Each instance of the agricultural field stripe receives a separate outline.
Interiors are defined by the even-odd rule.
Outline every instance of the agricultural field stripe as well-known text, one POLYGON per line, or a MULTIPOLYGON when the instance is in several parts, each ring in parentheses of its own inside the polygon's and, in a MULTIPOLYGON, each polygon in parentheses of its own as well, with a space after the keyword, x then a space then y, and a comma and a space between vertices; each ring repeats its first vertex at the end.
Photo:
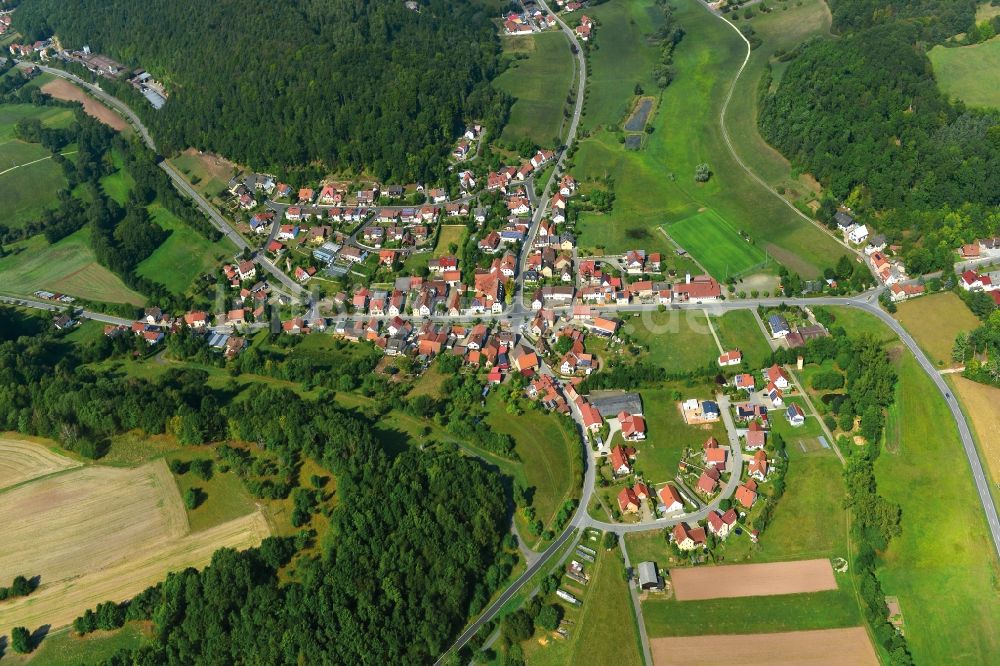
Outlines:
POLYGON ((670 569, 670 577, 678 601, 689 601, 738 597, 808 593, 836 589, 837 585, 829 559, 815 559, 799 561, 670 569))
POLYGON ((653 638, 650 642, 654 666, 728 666, 737 663, 743 666, 801 665, 818 666, 877 666, 879 661, 863 626, 850 628, 755 634, 710 635, 683 637, 653 638))

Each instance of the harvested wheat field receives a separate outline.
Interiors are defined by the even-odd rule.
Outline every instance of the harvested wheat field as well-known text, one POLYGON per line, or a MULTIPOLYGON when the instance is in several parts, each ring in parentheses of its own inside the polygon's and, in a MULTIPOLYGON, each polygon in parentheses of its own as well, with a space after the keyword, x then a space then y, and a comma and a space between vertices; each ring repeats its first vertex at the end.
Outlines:
POLYGON ((0 490, 37 478, 68 469, 81 466, 79 462, 52 452, 42 445, 20 440, 0 437, 0 490))
POLYGON ((4 548, 0 550, 0 580, 11 580, 15 575, 40 576, 40 587, 28 597, 5 603, 0 609, 0 636, 13 626, 66 625, 82 611, 108 599, 124 600, 163 578, 170 571, 207 564, 215 550, 222 547, 244 548, 256 545, 269 534, 265 518, 256 512, 191 536, 180 493, 163 459, 132 470, 90 466, 39 479, 0 493, 0 520, 5 526, 4 548))
POLYGON ((863 627, 764 634, 724 635, 658 638, 651 639, 650 644, 654 666, 707 666, 739 664, 743 666, 801 665, 816 666, 877 666, 879 661, 863 627))
POLYGON ((56 78, 41 87, 41 91, 59 100, 80 102, 86 113, 112 128, 118 131, 124 131, 128 126, 127 122, 119 115, 100 102, 86 94, 83 90, 64 78, 56 78))
POLYGON ((802 561, 671 569, 670 574, 677 600, 687 601, 737 597, 760 596, 805 593, 837 589, 830 561, 826 559, 802 560, 802 561))
POLYGON ((948 376, 947 380, 961 399, 965 412, 971 420, 980 450, 994 482, 1000 481, 1000 388, 978 383, 955 374, 948 376))

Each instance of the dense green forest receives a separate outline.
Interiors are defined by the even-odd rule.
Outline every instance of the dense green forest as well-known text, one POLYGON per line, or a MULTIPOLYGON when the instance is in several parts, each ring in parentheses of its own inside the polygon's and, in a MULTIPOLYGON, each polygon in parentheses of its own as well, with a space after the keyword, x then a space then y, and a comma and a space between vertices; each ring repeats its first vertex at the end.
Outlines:
POLYGON ((420 0, 418 12, 407 10, 401 0, 319 0, 270 2, 195 0, 180 3, 173 0, 28 0, 15 15, 16 28, 31 38, 57 34, 67 48, 89 45, 94 52, 104 52, 131 66, 141 66, 165 81, 171 99, 160 113, 143 103, 135 105, 151 126, 164 153, 194 145, 255 167, 296 166, 319 161, 332 168, 367 169, 379 178, 434 180, 444 174, 448 146, 468 119, 481 119, 493 131, 502 127, 509 101, 489 86, 498 65, 499 41, 487 6, 464 0, 420 0))
MULTIPOLYGON (((193 444, 231 438, 256 444, 287 469, 308 456, 336 477, 336 503, 322 508, 330 518, 332 536, 305 555, 297 551, 316 544, 307 529, 294 538, 268 539, 258 548, 246 552, 218 551, 208 569, 177 572, 129 602, 102 604, 73 623, 78 633, 114 628, 131 619, 151 620, 155 629, 153 639, 136 653, 121 653, 111 663, 217 664, 222 663, 428 663, 442 652, 471 614, 477 612, 511 571, 516 557, 501 550, 509 524, 509 495, 499 474, 479 461, 447 451, 385 451, 375 436, 375 422, 365 415, 338 407, 330 396, 308 401, 287 390, 262 389, 250 400, 236 401, 233 390, 209 388, 205 371, 172 370, 153 382, 90 370, 87 364, 129 353, 107 340, 71 346, 42 319, 0 306, 0 429, 55 438, 64 446, 88 456, 99 456, 106 437, 137 428, 149 434, 174 432, 182 443, 193 444)), ((298 488, 293 493, 304 514, 318 510, 314 490, 298 488)), ((219 445, 219 457, 240 468, 248 450, 219 445)))
POLYGON ((759 124, 763 136, 796 164, 814 174, 829 191, 820 216, 829 224, 837 202, 846 201, 863 218, 904 246, 904 256, 913 274, 951 267, 956 245, 1000 231, 1000 112, 972 110, 949 102, 937 87, 926 51, 929 45, 974 26, 975 4, 972 0, 836 0, 830 4, 842 39, 811 42, 789 66, 776 91, 763 96, 759 124))

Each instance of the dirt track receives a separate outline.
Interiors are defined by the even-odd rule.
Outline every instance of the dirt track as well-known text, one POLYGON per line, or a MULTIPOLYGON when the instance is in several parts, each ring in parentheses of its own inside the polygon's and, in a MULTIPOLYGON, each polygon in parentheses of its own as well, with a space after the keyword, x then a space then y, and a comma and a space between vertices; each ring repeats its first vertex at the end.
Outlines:
POLYGON ((56 78, 41 87, 41 91, 59 100, 80 102, 83 106, 85 112, 100 121, 118 131, 124 131, 128 126, 127 122, 119 115, 98 101, 88 95, 81 89, 66 79, 56 78))
POLYGON ((835 589, 837 586, 829 560, 818 559, 787 562, 672 569, 670 573, 677 600, 684 601, 739 597, 804 593, 835 589))
POLYGON ((14 439, 0 438, 0 490, 16 485, 20 483, 66 469, 79 467, 81 463, 52 452, 40 444, 14 439))
POLYGON ((764 634, 723 635, 656 638, 650 641, 654 666, 729 666, 736 663, 742 666, 771 666, 778 664, 785 666, 876 666, 880 663, 863 627, 764 634))

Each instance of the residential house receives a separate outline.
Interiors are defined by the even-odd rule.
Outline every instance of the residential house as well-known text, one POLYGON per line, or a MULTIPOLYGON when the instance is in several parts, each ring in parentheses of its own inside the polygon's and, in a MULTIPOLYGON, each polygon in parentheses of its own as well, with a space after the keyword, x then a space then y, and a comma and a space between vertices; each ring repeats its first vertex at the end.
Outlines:
POLYGON ((760 481, 765 481, 768 471, 768 462, 766 453, 762 450, 757 450, 752 461, 749 464, 748 471, 748 475, 760 481))
POLYGON ((622 411, 617 416, 621 429, 622 436, 625 441, 639 441, 646 439, 646 425, 644 419, 641 415, 635 415, 631 414, 626 411, 622 411))
POLYGON ((196 329, 201 329, 207 327, 208 323, 208 315, 203 311, 193 311, 184 315, 184 322, 189 328, 196 329))
POLYGON ((705 529, 701 527, 691 528, 687 523, 681 522, 674 527, 671 535, 672 539, 679 549, 683 551, 689 551, 705 547, 707 540, 705 529))
POLYGON ((619 444, 611 449, 610 455, 612 471, 615 476, 619 476, 631 473, 632 470, 631 459, 634 455, 634 450, 630 449, 626 449, 619 444))
POLYGON ((709 467, 702 473, 697 482, 696 487, 697 491, 707 496, 712 494, 717 490, 719 481, 719 473, 715 467, 709 467))
POLYGON ((897 284, 893 284, 890 288, 890 297, 893 302, 898 302, 922 295, 926 292, 923 285, 917 284, 907 284, 903 285, 897 284))
POLYGON ((752 421, 749 425, 745 435, 746 443, 746 449, 751 451, 763 449, 766 443, 766 430, 756 421, 752 421))
POLYGON ((755 388, 755 381, 753 375, 746 373, 739 373, 733 379, 733 384, 736 389, 740 390, 744 390, 749 392, 753 392, 755 388))
POLYGON ((774 314, 768 317, 768 323, 771 330, 772 338, 777 339, 786 337, 790 331, 790 327, 785 317, 779 314, 774 314))
POLYGON ((718 363, 720 367, 724 367, 738 365, 742 362, 742 352, 739 350, 732 350, 724 353, 718 357, 718 363))
POLYGON ((721 298, 722 293, 720 284, 713 278, 707 275, 698 276, 693 278, 688 274, 684 283, 673 286, 674 297, 681 301, 689 301, 697 303, 713 302, 721 298))
POLYGON ((786 372, 779 365, 774 364, 765 371, 765 377, 769 383, 773 383, 778 389, 785 390, 790 386, 790 381, 786 372))
POLYGON ((866 225, 862 224, 862 225, 857 226, 848 233, 848 238, 851 243, 858 244, 864 243, 868 239, 869 233, 866 225))
POLYGON ((659 498, 663 507, 662 511, 665 513, 670 513, 684 510, 684 503, 678 491, 671 485, 667 484, 659 490, 659 498))
POLYGON ((638 513, 641 506, 636 494, 632 488, 627 487, 622 489, 618 495, 618 506, 622 513, 630 513, 634 514, 638 513))
POLYGON ((786 411, 786 418, 793 427, 798 427, 803 425, 805 420, 805 415, 802 409, 798 404, 792 403, 788 407, 786 411))
POLYGON ((737 514, 735 510, 731 508, 723 514, 717 510, 709 513, 707 517, 707 522, 709 531, 721 539, 725 539, 730 533, 737 521, 737 514))
POLYGON ((746 483, 738 486, 733 498, 745 508, 751 509, 757 497, 756 487, 757 488, 755 480, 749 479, 746 483))

